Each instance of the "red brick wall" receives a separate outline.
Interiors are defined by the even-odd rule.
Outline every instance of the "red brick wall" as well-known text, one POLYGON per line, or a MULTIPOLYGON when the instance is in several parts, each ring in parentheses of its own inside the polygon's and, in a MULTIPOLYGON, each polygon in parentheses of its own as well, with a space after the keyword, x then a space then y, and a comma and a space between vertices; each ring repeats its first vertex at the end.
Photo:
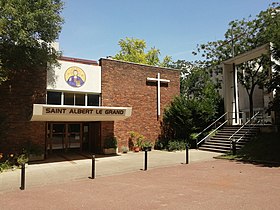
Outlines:
POLYGON ((29 121, 31 117, 33 108, 33 103, 45 103, 46 79, 46 71, 33 70, 35 71, 21 71, 14 75, 13 78, 5 82, 0 85, 0 119, 1 123, 0 126, 0 152, 20 152, 23 142, 31 141, 40 144, 44 149, 45 141, 45 122, 31 122, 29 121))
POLYGON ((111 106, 116 107, 120 106, 125 107, 132 107, 132 116, 124 121, 118 121, 114 123, 114 132, 119 141, 118 146, 127 145, 129 136, 128 131, 136 131, 145 136, 147 140, 155 141, 160 134, 160 124, 164 108, 169 105, 173 98, 180 93, 180 72, 176 70, 124 62, 108 59, 101 59, 100 64, 102 68, 102 106, 111 106), (166 86, 162 85, 161 90, 161 118, 157 120, 157 87, 155 82, 154 85, 146 84, 147 77, 156 78, 158 73, 160 73, 162 79, 167 79, 171 82, 166 86))
POLYGON ((101 140, 100 138, 101 144, 102 149, 104 145, 104 143, 106 138, 109 138, 114 136, 114 122, 110 121, 112 122, 101 122, 101 140))

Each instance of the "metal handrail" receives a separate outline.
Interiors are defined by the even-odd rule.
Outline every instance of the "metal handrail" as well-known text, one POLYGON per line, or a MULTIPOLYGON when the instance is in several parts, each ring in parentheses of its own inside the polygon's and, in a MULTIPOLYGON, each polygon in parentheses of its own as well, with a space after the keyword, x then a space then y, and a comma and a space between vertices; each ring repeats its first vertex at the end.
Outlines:
POLYGON ((250 131, 252 131, 250 130, 256 126, 256 124, 253 125, 255 126, 250 127, 250 129, 245 132, 246 133, 242 135, 236 142, 237 143, 250 131))
MULTIPOLYGON (((258 115, 259 115, 260 112, 257 112, 254 116, 249 119, 245 124, 244 122, 244 125, 243 125, 233 134, 232 134, 228 140, 231 140, 233 137, 234 136, 242 129, 244 128, 244 126, 245 126, 251 121, 258 115)), ((243 136, 236 141, 237 143, 245 134, 243 136)))
POLYGON ((229 121, 227 120, 224 122, 215 129, 212 131, 205 137, 197 143, 197 146, 206 139, 210 136, 213 135, 211 134, 215 132, 226 123, 229 121))
POLYGON ((226 112, 216 120, 202 131, 198 134, 197 133, 196 138, 199 136, 209 128, 213 126, 214 124, 218 122, 218 120, 219 120, 227 114, 229 112, 226 112))

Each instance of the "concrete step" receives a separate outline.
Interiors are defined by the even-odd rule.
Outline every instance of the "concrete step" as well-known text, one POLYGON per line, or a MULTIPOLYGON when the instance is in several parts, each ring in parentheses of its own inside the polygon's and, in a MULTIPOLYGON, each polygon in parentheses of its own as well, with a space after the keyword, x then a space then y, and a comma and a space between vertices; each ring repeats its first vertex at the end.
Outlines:
MULTIPOLYGON (((205 142, 203 146, 207 145, 211 145, 226 146, 230 146, 231 144, 231 142, 218 142, 209 141, 205 142)), ((235 145, 239 146, 240 145, 244 145, 244 143, 239 142, 235 145)))
POLYGON ((207 143, 202 146, 204 147, 211 148, 222 149, 226 149, 224 150, 230 149, 230 145, 225 145, 227 146, 223 145, 217 145, 207 144, 207 143))
MULTIPOLYGON (((208 151, 223 152, 221 153, 228 152, 231 150, 231 140, 228 139, 241 127, 239 126, 226 126, 205 142, 199 147, 199 149, 208 151)), ((258 132, 259 128, 253 128, 250 132, 248 127, 244 127, 239 133, 235 135, 235 139, 240 139, 238 138, 242 137, 236 145, 236 148, 239 149, 241 148, 255 136, 258 132)))
POLYGON ((199 150, 209 151, 223 153, 229 152, 230 151, 226 149, 222 149, 210 148, 201 146, 200 148, 199 146, 199 150))
MULTIPOLYGON (((210 140, 217 141, 229 141, 229 142, 232 140, 229 140, 229 137, 220 137, 222 136, 218 137, 220 136, 217 136, 210 138, 209 142, 210 140)), ((244 140, 249 140, 252 138, 248 136, 245 136, 241 139, 244 140)))
MULTIPOLYGON (((255 131, 250 131, 244 130, 239 132, 235 135, 242 135, 247 134, 245 135, 250 134, 255 134, 259 132, 255 131)), ((230 131, 226 131, 222 130, 224 131, 220 131, 214 135, 231 135, 235 133, 235 130, 234 132, 230 131)))

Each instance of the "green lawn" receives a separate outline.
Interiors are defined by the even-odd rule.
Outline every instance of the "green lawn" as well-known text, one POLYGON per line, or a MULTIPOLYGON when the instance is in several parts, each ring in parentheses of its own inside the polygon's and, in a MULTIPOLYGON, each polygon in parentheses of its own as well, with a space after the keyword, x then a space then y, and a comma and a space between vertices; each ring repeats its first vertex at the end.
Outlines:
POLYGON ((237 155, 228 154, 220 156, 220 158, 229 159, 241 160, 245 161, 249 161, 270 162, 275 162, 280 163, 280 134, 279 132, 277 133, 263 133, 258 135, 258 137, 254 139, 244 147, 241 150, 237 151, 237 155))

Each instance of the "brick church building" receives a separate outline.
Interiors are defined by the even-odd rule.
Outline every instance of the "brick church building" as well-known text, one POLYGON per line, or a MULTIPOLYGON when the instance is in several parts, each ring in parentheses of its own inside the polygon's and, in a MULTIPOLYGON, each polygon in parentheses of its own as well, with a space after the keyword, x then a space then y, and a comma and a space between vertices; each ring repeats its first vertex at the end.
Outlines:
POLYGON ((99 63, 95 61, 65 57, 59 59, 60 66, 49 70, 19 72, 10 80, 0 85, 0 120, 1 124, 0 133, 0 152, 16 152, 21 150, 27 142, 38 145, 43 149, 45 155, 55 151, 67 151, 73 149, 94 153, 102 153, 105 139, 111 136, 118 137, 118 147, 128 146, 129 131, 134 131, 140 133, 153 142, 157 140, 161 132, 161 122, 164 108, 169 105, 173 98, 180 93, 180 71, 176 70, 101 58, 99 63))

